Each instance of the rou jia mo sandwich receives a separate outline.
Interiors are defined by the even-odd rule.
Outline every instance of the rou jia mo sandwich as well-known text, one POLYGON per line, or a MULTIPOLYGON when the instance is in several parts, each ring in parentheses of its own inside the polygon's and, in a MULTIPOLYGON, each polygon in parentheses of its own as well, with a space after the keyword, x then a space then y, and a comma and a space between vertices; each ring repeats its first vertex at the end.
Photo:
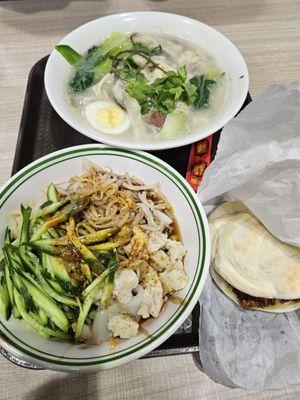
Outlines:
POLYGON ((212 254, 211 275, 218 287, 229 297, 243 308, 274 312, 283 312, 292 311, 300 308, 300 249, 285 243, 275 238, 253 214, 239 201, 223 203, 210 214, 209 219, 212 241, 212 254))

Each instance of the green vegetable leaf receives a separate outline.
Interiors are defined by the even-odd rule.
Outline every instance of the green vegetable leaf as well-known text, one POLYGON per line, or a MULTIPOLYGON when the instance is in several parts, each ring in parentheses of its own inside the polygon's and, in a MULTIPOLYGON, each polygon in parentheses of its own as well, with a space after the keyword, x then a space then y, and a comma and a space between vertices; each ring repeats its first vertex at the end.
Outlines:
POLYGON ((112 61, 110 58, 106 58, 98 64, 95 67, 93 79, 93 83, 96 83, 100 81, 106 74, 111 72, 112 70, 112 61))
POLYGON ((171 99, 167 99, 162 102, 162 103, 165 108, 169 114, 171 112, 175 109, 175 104, 173 100, 171 99))
POLYGON ((147 99, 147 100, 143 102, 140 104, 141 108, 141 114, 143 115, 147 114, 150 110, 151 109, 155 109, 163 113, 163 114, 165 113, 165 109, 162 105, 155 101, 150 99, 147 99))
POLYGON ((216 83, 215 80, 206 78, 206 75, 202 74, 204 75, 194 76, 190 81, 191 84, 196 86, 196 91, 195 98, 193 102, 193 104, 195 108, 199 109, 203 107, 207 107, 209 105, 209 101, 211 86, 212 86, 216 83))
POLYGON ((169 93, 174 94, 174 97, 175 101, 180 99, 181 96, 184 91, 184 88, 180 86, 176 86, 174 87, 169 89, 169 93))
POLYGON ((133 69, 114 69, 114 71, 121 79, 126 80, 132 80, 145 81, 144 75, 137 69, 131 68, 133 69))
POLYGON ((197 92, 197 87, 191 83, 189 82, 185 82, 184 86, 187 97, 187 104, 191 104, 194 101, 196 92, 197 92))
POLYGON ((70 54, 70 49, 67 53, 66 50, 58 48, 57 50, 66 58, 68 62, 75 61, 71 64, 76 66, 74 77, 70 80, 69 85, 72 92, 81 92, 102 79, 104 75, 112 71, 113 64, 112 59, 115 55, 123 51, 129 50, 132 46, 128 35, 121 33, 115 32, 104 42, 99 46, 95 46, 89 49, 85 57, 78 55, 75 63, 76 56, 73 52, 73 59, 69 60, 66 57, 70 54))
POLYGON ((146 54, 150 56, 152 56, 156 53, 154 51, 149 48, 149 47, 142 43, 137 42, 136 44, 135 42, 133 47, 136 51, 145 53, 146 54))
POLYGON ((80 92, 92 85, 94 76, 94 72, 92 71, 82 69, 75 72, 75 75, 71 80, 69 84, 70 89, 74 92, 80 92))
POLYGON ((146 81, 146 80, 141 81, 131 80, 128 84, 126 88, 127 93, 132 97, 135 98, 138 102, 142 102, 147 100, 148 96, 150 99, 153 92, 153 91, 151 87, 146 81))
POLYGON ((78 63, 82 58, 82 56, 69 46, 67 45, 57 45, 55 48, 65 59, 70 65, 74 65, 78 63))
POLYGON ((178 75, 182 80, 184 83, 187 77, 187 73, 186 66, 183 66, 179 68, 177 74, 178 72, 178 75))
POLYGON ((194 85, 186 81, 187 73, 185 66, 176 71, 167 71, 165 75, 161 78, 157 78, 151 85, 143 78, 139 81, 130 81, 126 89, 127 93, 138 101, 141 107, 141 114, 147 114, 152 107, 165 115, 167 115, 175 110, 177 101, 182 101, 190 105, 194 101, 195 93, 197 89, 194 85))
POLYGON ((73 92, 80 92, 84 90, 93 84, 97 83, 107 73, 111 71, 112 67, 112 61, 108 58, 98 52, 98 48, 94 46, 89 50, 86 56, 80 63, 76 65, 76 71, 74 77, 70 80, 69 86, 73 92))
POLYGON ((132 46, 129 35, 125 33, 121 32, 113 32, 99 47, 98 53, 104 55, 108 54, 113 55, 117 54, 117 52, 127 49, 131 48, 132 46))

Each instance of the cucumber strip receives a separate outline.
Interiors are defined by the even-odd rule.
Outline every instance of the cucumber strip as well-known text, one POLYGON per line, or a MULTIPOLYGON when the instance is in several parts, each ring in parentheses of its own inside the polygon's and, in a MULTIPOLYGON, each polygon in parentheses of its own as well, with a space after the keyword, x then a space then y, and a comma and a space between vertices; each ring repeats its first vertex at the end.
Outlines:
POLYGON ((44 338, 54 337, 63 339, 67 339, 70 337, 66 333, 58 331, 56 331, 47 327, 40 325, 35 318, 33 318, 30 314, 26 312, 24 301, 22 297, 15 287, 13 292, 16 305, 20 314, 25 321, 44 338))
POLYGON ((64 206, 68 201, 69 200, 64 200, 57 202, 53 202, 53 203, 43 208, 37 209, 32 215, 31 219, 34 220, 38 218, 42 217, 46 215, 52 214, 54 213, 64 206))
POLYGON ((67 332, 70 326, 69 322, 67 318, 63 312, 57 305, 54 301, 47 296, 40 290, 26 279, 21 277, 22 282, 26 287, 29 293, 33 298, 36 305, 43 310, 51 321, 59 328, 64 332, 67 332))
POLYGON ((14 304, 13 307, 13 314, 14 318, 19 319, 21 318, 21 314, 16 304, 14 304))
POLYGON ((75 337, 75 341, 79 342, 82 332, 83 326, 88 314, 90 309, 93 302, 93 299, 95 292, 94 290, 93 292, 91 292, 89 296, 87 296, 83 304, 82 309, 80 312, 79 317, 76 324, 75 337))
MULTIPOLYGON (((119 231, 119 228, 108 228, 102 230, 91 233, 87 235, 81 236, 77 236, 77 237, 83 245, 90 244, 101 242, 109 238, 113 235, 119 231)), ((55 253, 51 246, 60 245, 67 245, 71 243, 71 242, 68 236, 61 237, 60 238, 56 232, 57 238, 48 238, 32 241, 30 242, 42 251, 50 252, 55 253)), ((54 228, 50 228, 48 232, 51 233, 50 230, 54 228)))
POLYGON ((82 226, 86 232, 87 230, 88 234, 92 234, 96 232, 96 231, 93 227, 86 223, 82 222, 80 222, 77 226, 79 225, 81 229, 82 226))
POLYGON ((54 227, 52 227, 48 229, 48 233, 50 234, 52 238, 59 238, 60 236, 57 231, 56 231, 54 227))
POLYGON ((87 298, 90 294, 94 292, 94 290, 98 290, 102 283, 111 272, 116 270, 118 268, 119 264, 118 260, 115 259, 106 270, 93 281, 82 293, 83 298, 87 298))
POLYGON ((13 307, 14 303, 13 288, 13 284, 11 274, 10 265, 9 267, 10 261, 9 255, 7 252, 5 248, 3 248, 3 253, 5 258, 4 275, 7 288, 7 290, 11 306, 13 307))
POLYGON ((42 325, 45 326, 47 326, 48 320, 48 318, 45 312, 41 309, 40 308, 38 312, 39 318, 40 320, 42 325))
POLYGON ((88 246, 89 251, 90 250, 94 251, 98 252, 97 251, 101 252, 102 251, 111 250, 115 249, 120 246, 120 242, 107 242, 99 244, 88 246))
POLYGON ((31 241, 39 240, 41 237, 48 229, 68 220, 69 217, 77 214, 85 208, 89 202, 89 198, 80 198, 73 201, 69 204, 56 213, 49 219, 42 224, 35 232, 32 236, 31 241))
POLYGON ((21 203, 21 207, 22 221, 20 235, 20 239, 19 243, 28 242, 29 240, 30 235, 29 234, 29 230, 30 218, 32 210, 30 207, 24 208, 24 207, 21 203))
MULTIPOLYGON (((54 245, 48 242, 52 239, 39 239, 41 240, 32 240, 26 244, 34 249, 53 256, 59 256, 57 249, 55 249, 54 245)), ((55 239, 53 239, 53 240, 57 240, 55 239)))
POLYGON ((75 222, 73 217, 71 217, 69 221, 69 225, 67 227, 67 232, 71 242, 79 251, 82 255, 85 261, 89 263, 95 264, 98 261, 96 256, 82 243, 76 235, 75 230, 75 222))
POLYGON ((4 281, 2 286, 0 286, 0 315, 8 321, 11 315, 11 303, 9 295, 6 287, 4 281))
POLYGON ((26 269, 30 272, 36 277, 40 277, 39 260, 37 256, 27 250, 25 246, 19 246, 19 255, 23 265, 25 265, 26 269))
MULTIPOLYGON (((32 262, 30 257, 25 254, 25 256, 23 256, 23 259, 26 264, 30 266, 30 268, 33 272, 37 278, 39 283, 35 282, 33 278, 29 279, 31 283, 35 285, 36 286, 40 289, 43 289, 44 293, 45 294, 59 302, 63 303, 64 304, 76 307, 77 305, 76 301, 68 296, 62 295, 56 292, 48 283, 45 279, 42 274, 42 267, 38 259, 36 260, 34 264, 32 262)), ((27 251, 27 254, 32 254, 30 255, 34 256, 31 252, 27 251)))
POLYGON ((47 193, 47 200, 50 201, 55 202, 53 203, 58 202, 57 190, 55 185, 52 183, 48 186, 47 193))
POLYGON ((71 280, 65 267, 64 262, 60 257, 54 257, 47 254, 44 257, 45 262, 44 266, 48 272, 52 277, 60 286, 62 288, 62 292, 66 293, 69 295, 73 296, 76 294, 76 290, 75 281, 71 280))
POLYGON ((53 202, 50 200, 48 200, 41 205, 40 206, 39 208, 42 209, 52 204, 53 202))
POLYGON ((116 269, 109 271, 107 278, 106 277, 105 282, 103 288, 103 294, 101 298, 101 307, 105 309, 108 308, 110 301, 111 301, 114 287, 114 280, 116 269))
POLYGON ((47 283, 57 292, 61 294, 63 294, 63 290, 59 284, 59 283, 51 279, 46 279, 47 283))
POLYGON ((74 307, 78 307, 78 305, 76 301, 70 297, 57 293, 47 282, 43 280, 41 283, 43 288, 48 295, 52 298, 61 303, 67 305, 74 307))
POLYGON ((94 233, 80 237, 78 237, 81 243, 86 244, 90 244, 99 242, 103 241, 107 239, 119 231, 119 228, 108 228, 98 231, 97 231, 94 233))
POLYGON ((5 244, 10 244, 12 241, 12 237, 11 230, 7 227, 5 232, 4 241, 5 244))
POLYGON ((57 301, 63 304, 74 307, 78 307, 78 303, 73 299, 70 297, 65 295, 62 291, 62 290, 58 283, 57 285, 59 289, 59 292, 56 291, 54 287, 49 284, 47 280, 42 277, 40 279, 39 283, 33 279, 31 275, 25 272, 21 273, 35 286, 40 290, 43 289, 44 294, 57 301))
POLYGON ((7 286, 8 295, 10 300, 10 302, 13 306, 13 285, 10 273, 9 268, 7 264, 5 264, 4 271, 6 284, 7 286))
POLYGON ((78 319, 80 310, 79 309, 78 307, 76 308, 71 307, 62 305, 62 308, 64 312, 68 318, 68 319, 73 321, 78 319))
MULTIPOLYGON (((77 236, 76 237, 75 228, 75 222, 73 217, 71 217, 69 221, 69 225, 67 227, 67 232, 71 242, 81 254, 84 260, 88 264, 92 267, 94 266, 98 269, 97 270, 101 271, 103 270, 103 266, 102 264, 92 252, 83 244, 81 242, 77 236)), ((89 268, 85 267, 82 271, 85 275, 90 282, 91 280, 91 272, 89 268)))

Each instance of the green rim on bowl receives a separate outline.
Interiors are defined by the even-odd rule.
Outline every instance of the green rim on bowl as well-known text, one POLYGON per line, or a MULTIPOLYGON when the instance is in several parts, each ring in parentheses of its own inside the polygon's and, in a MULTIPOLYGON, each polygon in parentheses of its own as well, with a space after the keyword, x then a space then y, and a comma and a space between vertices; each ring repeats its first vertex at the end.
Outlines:
POLYGON ((189 306, 198 288, 202 277, 204 278, 208 269, 208 259, 206 238, 207 234, 205 230, 204 222, 195 195, 187 185, 184 179, 174 170, 158 159, 145 153, 107 147, 96 145, 86 145, 59 151, 36 161, 32 164, 22 170, 5 185, 0 193, 0 210, 15 190, 27 180, 41 171, 51 166, 66 160, 87 156, 100 155, 104 157, 115 155, 132 159, 155 169, 164 175, 174 183, 184 196, 192 212, 197 227, 198 241, 199 241, 197 265, 194 276, 190 277, 191 283, 189 290, 183 302, 163 326, 158 329, 149 337, 142 340, 138 343, 123 350, 106 355, 95 357, 81 358, 71 357, 61 357, 40 351, 20 340, 0 321, 0 333, 5 347, 9 349, 15 349, 32 359, 38 360, 44 363, 74 367, 80 367, 107 364, 113 361, 121 359, 142 350, 147 346, 162 336, 182 315, 189 306))

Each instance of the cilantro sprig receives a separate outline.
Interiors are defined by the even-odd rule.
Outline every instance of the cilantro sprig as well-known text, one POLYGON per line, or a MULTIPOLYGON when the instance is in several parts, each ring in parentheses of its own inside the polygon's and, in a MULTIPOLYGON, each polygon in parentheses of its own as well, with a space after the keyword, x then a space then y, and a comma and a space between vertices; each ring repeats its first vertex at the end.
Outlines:
POLYGON ((141 106, 141 110, 142 114, 146 114, 152 107, 166 115, 175 110, 177 101, 181 101, 187 104, 192 104, 195 98, 197 87, 191 83, 187 81, 187 74, 186 67, 184 66, 178 69, 178 71, 167 71, 164 77, 158 78, 151 84, 148 83, 145 78, 138 80, 130 80, 126 88, 127 93, 138 101, 141 106))

